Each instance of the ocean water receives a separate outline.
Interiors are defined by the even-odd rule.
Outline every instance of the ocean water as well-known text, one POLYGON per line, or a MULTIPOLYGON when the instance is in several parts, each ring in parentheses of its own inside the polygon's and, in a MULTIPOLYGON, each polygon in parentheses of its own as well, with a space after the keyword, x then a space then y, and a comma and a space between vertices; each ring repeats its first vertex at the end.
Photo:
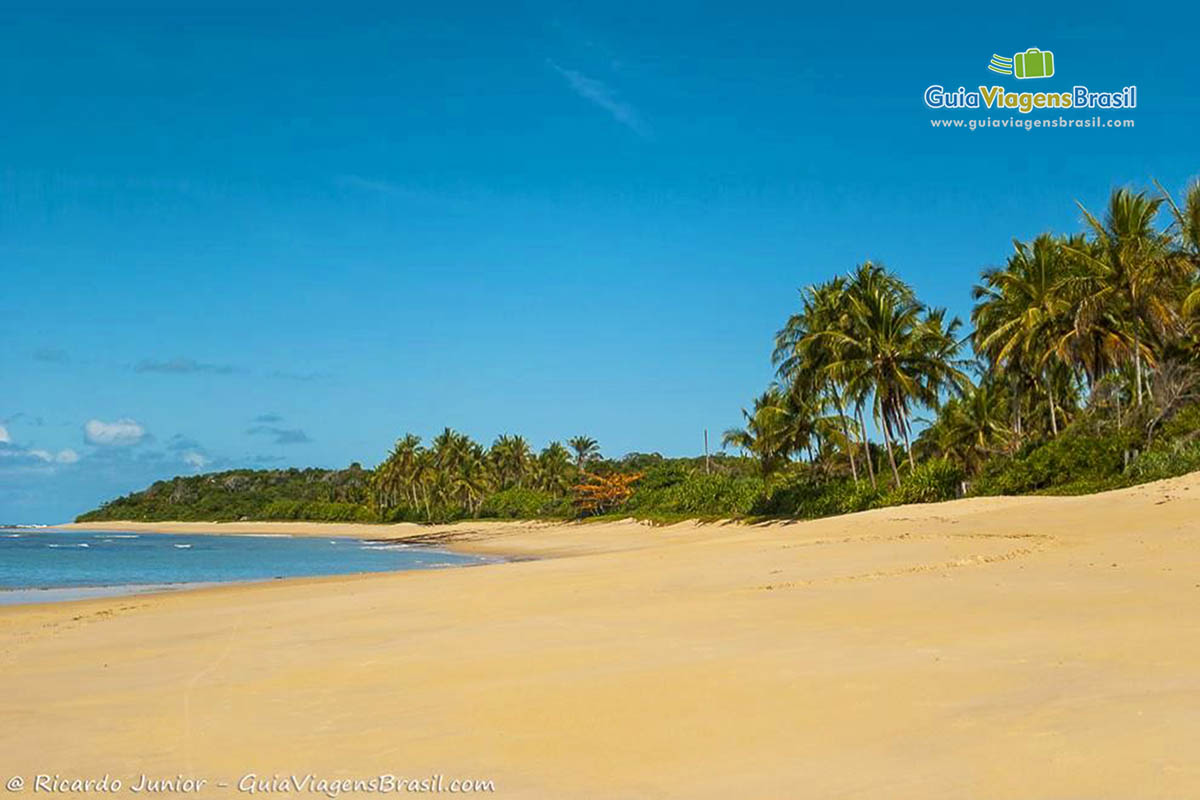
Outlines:
POLYGON ((419 569, 477 564, 485 560, 438 550, 391 543, 374 543, 355 539, 251 535, 179 535, 89 531, 83 532, 0 528, 0 604, 40 602, 152 591, 218 583, 269 580, 278 578, 419 569))

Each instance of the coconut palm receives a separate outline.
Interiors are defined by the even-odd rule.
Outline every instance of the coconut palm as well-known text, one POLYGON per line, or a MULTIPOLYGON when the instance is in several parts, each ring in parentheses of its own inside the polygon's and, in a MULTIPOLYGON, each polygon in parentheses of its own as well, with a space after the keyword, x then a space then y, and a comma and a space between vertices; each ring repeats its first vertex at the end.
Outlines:
POLYGON ((827 370, 846 387, 846 393, 860 409, 869 400, 883 437, 895 484, 899 487, 900 479, 893 443, 900 438, 906 442, 911 469, 916 467, 910 444, 910 418, 913 405, 936 407, 943 392, 959 392, 970 383, 957 354, 961 344, 955 335, 960 324, 957 319, 947 320, 943 310, 930 310, 917 301, 910 288, 875 264, 862 265, 852 277, 847 291, 850 321, 845 330, 823 331, 836 357, 827 370))
POLYGON ((558 494, 564 494, 572 484, 572 472, 573 466, 569 452, 561 443, 553 441, 537 456, 535 468, 535 478, 538 488, 558 494))
POLYGON ((1010 450, 1014 433, 1005 423, 1008 412, 1006 398, 1002 386, 992 381, 986 381, 968 390, 964 396, 950 399, 943 407, 935 420, 918 437, 916 449, 929 456, 947 458, 960 464, 968 475, 976 473, 986 459, 997 453, 1010 450))
POLYGON ((599 457, 600 453, 598 442, 594 439, 586 436, 580 435, 572 438, 567 441, 568 446, 575 452, 575 463, 578 470, 584 471, 588 462, 599 457))
POLYGON ((1059 432, 1054 375, 1054 363, 1063 363, 1063 351, 1058 344, 1073 329, 1072 309, 1059 289, 1068 269, 1061 242, 1050 234, 1041 234, 1030 244, 1013 240, 1014 251, 1003 268, 984 270, 981 284, 975 286, 972 295, 976 302, 972 315, 975 350, 987 358, 992 375, 1007 377, 1014 390, 1014 430, 1022 433, 1021 402, 1023 378, 1032 378, 1047 394, 1053 436, 1059 432))
POLYGON ((527 475, 530 471, 533 455, 528 443, 523 437, 515 435, 501 435, 494 442, 489 452, 489 456, 499 489, 522 486, 527 475))
POLYGON ((1179 329, 1179 307, 1176 302, 1176 290, 1186 275, 1180 259, 1173 257, 1169 235, 1157 229, 1155 223, 1164 198, 1149 197, 1145 192, 1135 193, 1127 189, 1117 189, 1112 193, 1103 223, 1079 204, 1097 247, 1073 251, 1087 271, 1069 281, 1080 300, 1078 318, 1085 323, 1098 316, 1108 314, 1123 322, 1131 339, 1136 401, 1140 407, 1143 401, 1144 363, 1153 364, 1154 354, 1147 343, 1179 329))
POLYGON ((850 323, 845 280, 839 277, 801 290, 801 310, 790 316, 782 329, 776 334, 775 347, 772 358, 777 368, 777 376, 791 387, 792 391, 800 396, 825 396, 837 411, 835 421, 840 429, 835 437, 826 436, 826 440, 837 439, 848 456, 853 479, 857 482, 858 474, 855 452, 856 442, 850 431, 857 427, 846 413, 843 388, 828 369, 835 356, 830 340, 819 334, 827 330, 845 330, 850 323))
POLYGON ((1181 311, 1184 316, 1194 321, 1200 320, 1200 179, 1194 179, 1185 190, 1183 205, 1178 205, 1167 191, 1158 186, 1173 215, 1172 232, 1176 239, 1178 256, 1190 263, 1190 275, 1185 288, 1185 296, 1181 306, 1181 311))

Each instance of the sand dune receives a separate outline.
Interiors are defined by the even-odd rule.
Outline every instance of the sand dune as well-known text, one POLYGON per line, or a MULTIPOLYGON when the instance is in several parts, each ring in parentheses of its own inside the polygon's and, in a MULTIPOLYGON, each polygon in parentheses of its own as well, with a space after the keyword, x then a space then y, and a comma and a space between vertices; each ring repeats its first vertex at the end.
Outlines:
POLYGON ((0 610, 1 775, 123 776, 188 774, 209 780, 205 796, 229 795, 245 773, 363 778, 382 772, 418 778, 431 773, 495 780, 496 796, 527 798, 1167 798, 1200 794, 1200 476, 1080 498, 995 498, 880 510, 836 519, 760 526, 684 524, 659 528, 630 522, 568 525, 468 524, 436 529, 293 525, 286 530, 373 536, 438 534, 465 550, 548 558, 444 571, 306 580, 0 610))

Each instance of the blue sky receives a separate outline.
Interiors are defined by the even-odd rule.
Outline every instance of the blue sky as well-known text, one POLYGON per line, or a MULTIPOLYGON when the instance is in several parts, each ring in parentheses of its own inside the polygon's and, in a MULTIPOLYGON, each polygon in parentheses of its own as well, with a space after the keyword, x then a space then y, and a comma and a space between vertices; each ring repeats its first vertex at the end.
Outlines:
POLYGON ((698 453, 706 426, 717 435, 770 379, 770 337, 795 305, 796 289, 872 257, 902 273, 928 302, 967 315, 970 287, 982 267, 1003 261, 1011 238, 1080 226, 1074 199, 1099 208, 1111 187, 1157 179, 1176 191, 1199 170, 1194 5, 1146 10, 1102 3, 909 10, 883 3, 811 10, 792 4, 328 4, 165 11, 155 5, 1 11, 0 248, 0 522, 58 521, 161 476, 238 466, 374 464, 404 430, 429 435, 448 424, 487 442, 502 432, 521 432, 537 444, 583 432, 600 439, 604 452, 698 453), (1022 89, 1140 87, 1130 130, 932 130, 931 117, 987 117, 988 112, 932 112, 921 99, 930 83, 1022 89), (985 70, 989 58, 1037 47, 1054 51, 1058 76, 1041 82, 1002 78, 985 70))

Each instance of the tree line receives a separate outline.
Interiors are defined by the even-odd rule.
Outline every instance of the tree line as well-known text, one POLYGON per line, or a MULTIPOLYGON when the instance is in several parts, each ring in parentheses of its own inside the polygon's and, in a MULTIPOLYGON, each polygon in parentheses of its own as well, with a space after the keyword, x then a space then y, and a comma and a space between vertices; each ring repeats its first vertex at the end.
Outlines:
POLYGON ((376 469, 240 471, 162 481, 83 516, 88 519, 288 519, 445 521, 467 517, 560 518, 615 511, 652 519, 776 516, 813 517, 972 493, 1085 492, 1200 470, 1200 180, 1194 180, 1178 200, 1158 185, 1142 190, 1116 189, 1098 215, 1081 206, 1082 230, 1015 240, 1004 264, 985 269, 973 290, 970 329, 943 309, 929 306, 895 273, 871 261, 800 291, 799 305, 773 338, 774 381, 742 413, 742 424, 723 433, 723 446, 742 454, 670 459, 650 452, 605 460, 595 439, 582 435, 535 450, 521 435, 502 434, 488 447, 448 427, 427 443, 412 433, 399 438, 376 469))
POLYGON ((1003 266, 986 269, 973 290, 972 331, 964 334, 961 321, 921 302, 910 285, 880 265, 864 262, 848 274, 801 290, 800 306, 776 335, 773 357, 777 379, 743 412, 744 424, 725 433, 724 442, 753 455, 767 476, 796 461, 876 486, 881 465, 898 488, 906 465, 911 474, 920 458, 941 458, 957 464, 967 476, 977 475, 991 458, 1015 454, 1030 443, 1055 437, 1080 416, 1102 417, 1121 429, 1134 425, 1145 432, 1140 445, 1149 444, 1156 425, 1198 397, 1197 361, 1200 356, 1200 180, 1194 180, 1178 202, 1157 183, 1153 190, 1116 189, 1099 217, 1080 205, 1085 229, 1069 234, 1044 233, 1029 241, 1017 241, 1003 266), (872 430, 882 439, 883 459, 869 434, 872 430), (917 421, 926 423, 914 436, 917 421))
POLYGON ((405 518, 416 514, 428 519, 479 515, 486 498, 497 493, 513 490, 532 490, 546 493, 556 498, 565 497, 584 476, 588 465, 600 456, 598 443, 588 436, 577 436, 569 439, 566 446, 555 440, 536 454, 526 439, 518 435, 501 435, 487 448, 466 435, 446 427, 427 447, 419 436, 409 433, 398 439, 385 459, 375 470, 371 482, 373 504, 383 518, 405 518))

